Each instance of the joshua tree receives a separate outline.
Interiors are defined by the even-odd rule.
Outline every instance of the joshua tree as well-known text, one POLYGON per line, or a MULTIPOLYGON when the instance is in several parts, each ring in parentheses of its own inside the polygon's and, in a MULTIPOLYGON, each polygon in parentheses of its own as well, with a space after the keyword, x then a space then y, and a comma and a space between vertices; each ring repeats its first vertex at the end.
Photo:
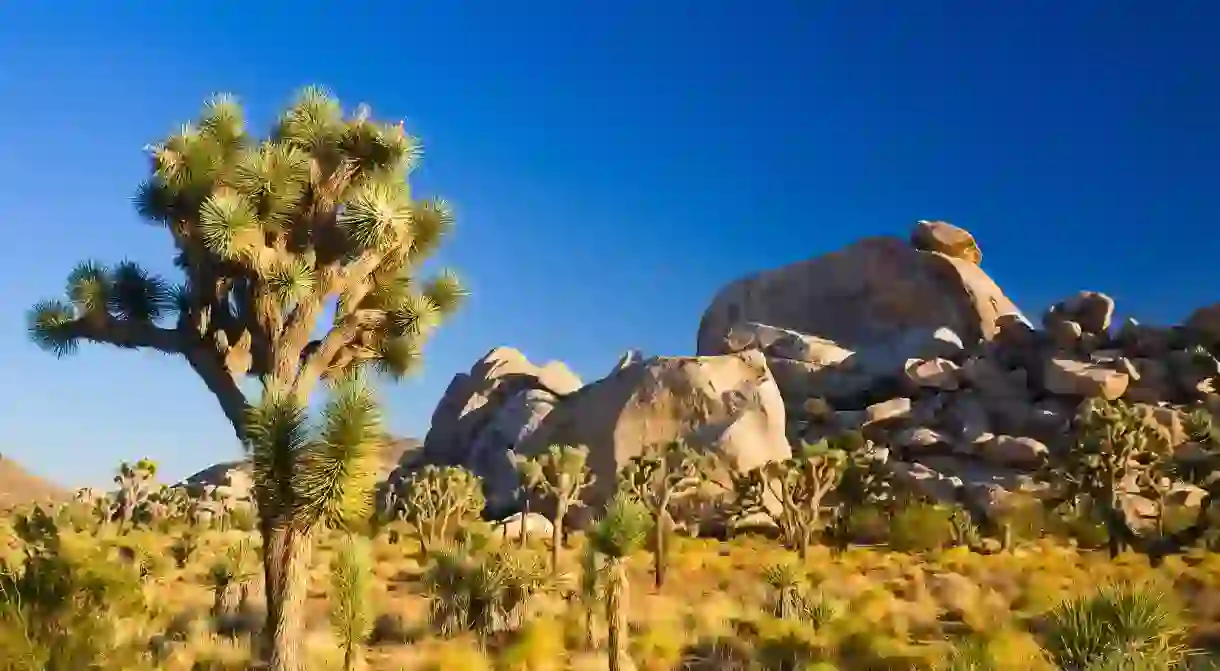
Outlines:
POLYGON ((401 484, 402 493, 399 498, 397 514, 406 522, 414 527, 419 535, 422 548, 425 552, 448 540, 464 525, 477 520, 484 507, 485 501, 479 478, 466 469, 459 467, 440 467, 429 465, 422 468, 401 484))
MULTIPOLYGON (((526 501, 533 492, 553 499, 555 506, 552 525, 551 571, 558 574, 560 548, 562 544, 564 520, 570 508, 584 506, 581 495, 584 490, 595 482, 595 477, 587 469, 588 448, 583 446, 556 446, 549 447, 548 451, 532 458, 516 458, 515 463, 527 488, 525 495, 526 501)), ((525 534, 523 517, 522 539, 525 534)))
POLYGON ((137 513, 144 507, 148 505, 150 496, 154 493, 153 486, 157 468, 156 463, 148 459, 141 459, 134 465, 124 462, 120 465, 118 474, 113 479, 118 488, 115 494, 112 519, 117 520, 121 532, 125 532, 132 523, 136 521, 137 513))
MULTIPOLYGON (((293 489, 298 475, 292 456, 249 444, 251 408, 303 408, 318 383, 370 366, 397 378, 415 369, 421 358, 421 346, 438 322, 458 306, 464 290, 448 271, 425 283, 413 277, 416 267, 436 249, 453 221, 444 202, 412 200, 406 178, 420 155, 420 144, 398 124, 376 123, 365 106, 346 117, 338 102, 319 89, 306 89, 284 114, 266 139, 247 134, 240 107, 227 95, 208 102, 199 121, 149 148, 152 172, 135 199, 141 215, 165 229, 176 251, 174 261, 185 277, 176 287, 129 261, 108 267, 92 262, 81 263, 68 277, 66 300, 43 301, 30 310, 29 329, 33 341, 60 357, 75 352, 83 341, 131 349, 148 349, 182 357, 215 396, 238 437, 254 448, 257 470, 274 480, 262 482, 263 498, 270 501, 293 489), (258 380, 257 400, 252 404, 238 384, 246 376, 258 380)), ((286 509, 276 505, 259 508, 261 531, 265 535, 269 640, 281 649, 273 655, 272 671, 300 668, 300 662, 282 646, 296 647, 296 604, 281 608, 289 589, 283 581, 301 536, 281 513, 286 509)))
POLYGON ((813 537, 820 527, 823 499, 838 486, 848 457, 841 451, 830 449, 824 440, 814 444, 803 443, 801 449, 793 458, 780 462, 771 462, 759 468, 760 474, 769 492, 778 500, 781 510, 776 521, 789 547, 799 552, 802 557, 806 556, 813 537))
MULTIPOLYGON (((589 550, 604 557, 601 580, 589 581, 593 585, 600 585, 604 592, 602 601, 605 605, 605 613, 608 629, 608 655, 610 671, 620 671, 624 666, 628 585, 627 562, 630 556, 644 545, 649 528, 653 525, 652 515, 635 497, 621 491, 607 506, 603 517, 589 533, 589 550)), ((595 564, 590 561, 585 564, 590 567, 595 564)))
POLYGON ((670 522, 670 505, 678 497, 691 493, 701 485, 706 471, 704 463, 700 456, 683 443, 677 441, 647 448, 644 453, 632 459, 625 465, 620 474, 620 485, 635 496, 650 512, 654 521, 654 574, 656 587, 661 588, 664 583, 667 565, 666 539, 670 522))
POLYGON ((357 667, 363 645, 372 631, 374 613, 372 609, 371 590, 373 585, 372 560, 368 543, 365 539, 347 534, 331 566, 331 623, 344 652, 344 671, 352 671, 357 667))
POLYGON ((1093 400, 1083 405, 1077 418, 1077 442, 1075 448, 1067 452, 1055 470, 1066 487, 1065 494, 1072 502, 1087 496, 1091 508, 1108 530, 1110 557, 1115 557, 1136 539, 1136 534, 1129 524, 1123 510, 1121 498, 1124 481, 1140 482, 1156 466, 1159 456, 1152 450, 1149 432, 1135 408, 1122 401, 1093 400))

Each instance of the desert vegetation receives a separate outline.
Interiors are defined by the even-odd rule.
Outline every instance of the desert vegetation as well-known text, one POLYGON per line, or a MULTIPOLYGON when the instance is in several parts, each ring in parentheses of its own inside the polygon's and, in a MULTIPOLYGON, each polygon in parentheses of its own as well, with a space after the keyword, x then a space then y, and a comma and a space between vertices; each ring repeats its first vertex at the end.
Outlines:
MULTIPOLYGON (((516 539, 480 517, 483 501, 476 476, 457 467, 420 469, 405 485, 381 524, 359 524, 349 513, 371 511, 372 489, 353 489, 347 505, 319 509, 296 573, 302 616, 301 664, 310 669, 628 669, 1152 669, 1209 668, 1220 601, 1220 557, 1209 544, 1205 515, 1135 532, 1115 526, 1105 503, 1013 502, 1008 519, 979 521, 963 508, 938 504, 864 476, 871 441, 848 436, 802 449, 790 462, 758 467, 729 488, 704 487, 716 465, 680 445, 657 445, 622 469, 616 494, 597 511, 596 520, 567 535, 537 532, 516 539), (666 498, 711 497, 726 519, 677 520, 690 508, 657 504, 666 498), (1163 553, 1158 539, 1175 538, 1174 553, 1163 553), (758 503, 759 484, 779 500, 758 503), (798 518, 794 505, 818 506, 798 518)), ((193 497, 178 488, 158 488, 152 462, 120 467, 118 480, 180 505, 141 504, 128 516, 131 492, 122 488, 100 498, 17 510, 6 518, 0 620, 5 669, 256 669, 266 617, 265 576, 257 559, 267 540, 254 527, 191 514, 193 497)), ((559 445, 530 464, 520 462, 522 494, 569 500, 583 483, 568 466, 584 463, 584 449, 559 445)), ((1132 441, 1121 402, 1086 405, 1079 420, 1080 442, 1117 441, 1088 452, 1125 453, 1132 441)), ((1072 497, 1098 499, 1114 469, 1099 459, 1067 482, 1072 497)), ((555 529, 564 522, 559 508, 551 510, 555 529)))

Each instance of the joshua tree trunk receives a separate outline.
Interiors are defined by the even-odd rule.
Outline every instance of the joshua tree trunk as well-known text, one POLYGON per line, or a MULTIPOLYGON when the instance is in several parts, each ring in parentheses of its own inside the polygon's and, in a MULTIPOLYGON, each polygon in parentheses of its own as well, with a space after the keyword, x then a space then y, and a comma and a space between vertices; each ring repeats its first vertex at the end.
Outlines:
POLYGON ((551 570, 553 574, 558 575, 559 569, 559 559, 560 551, 563 541, 563 524, 567 513, 568 505, 565 499, 561 498, 557 503, 555 518, 553 522, 551 557, 551 570))
POLYGON ((665 524, 666 516, 663 509, 657 516, 654 528, 654 543, 655 547, 654 566, 655 586, 658 590, 662 588, 664 584, 666 571, 666 528, 665 524))
POLYGON ((622 671, 626 656, 624 635, 627 630, 626 614, 628 581, 625 558, 611 558, 607 573, 606 596, 606 614, 608 629, 608 671, 622 671))
POLYGON ((312 534, 287 525, 272 529, 265 538, 264 567, 266 583, 267 625, 264 633, 270 671, 305 671, 301 650, 303 635, 304 607, 307 594, 308 565, 312 547, 312 534))
POLYGON ((521 517, 520 530, 518 541, 519 548, 525 548, 527 544, 527 520, 530 513, 530 497, 528 491, 524 499, 521 517))

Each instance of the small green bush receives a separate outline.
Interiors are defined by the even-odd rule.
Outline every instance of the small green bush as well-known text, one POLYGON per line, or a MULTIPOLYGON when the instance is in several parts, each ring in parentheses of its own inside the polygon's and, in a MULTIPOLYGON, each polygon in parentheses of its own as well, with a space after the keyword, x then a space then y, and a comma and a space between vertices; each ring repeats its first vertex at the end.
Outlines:
POLYGON ((887 540, 891 549, 897 552, 924 552, 947 547, 953 543, 953 527, 951 519, 952 512, 950 508, 922 502, 912 502, 897 509, 890 521, 887 540))

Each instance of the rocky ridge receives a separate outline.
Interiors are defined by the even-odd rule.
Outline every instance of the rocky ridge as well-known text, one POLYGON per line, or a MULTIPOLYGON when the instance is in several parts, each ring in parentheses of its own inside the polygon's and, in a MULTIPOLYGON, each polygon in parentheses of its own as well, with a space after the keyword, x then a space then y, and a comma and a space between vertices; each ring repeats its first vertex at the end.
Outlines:
MULTIPOLYGON (((437 408, 423 452, 427 461, 466 466, 484 478, 491 509, 507 515, 516 501, 509 452, 532 454, 551 444, 583 443, 591 448, 590 467, 602 483, 592 498, 605 498, 616 469, 646 445, 678 438, 726 456, 731 467, 743 469, 791 455, 791 445, 856 430, 883 448, 879 453, 896 481, 931 497, 963 503, 984 513, 1015 491, 1037 496, 1048 488, 1038 475, 1048 459, 1073 448, 1072 424, 1080 403, 1090 398, 1123 399, 1136 404, 1146 421, 1172 450, 1190 449, 1183 425, 1185 411, 1196 406, 1220 412, 1220 397, 1214 387, 1220 365, 1209 351, 1220 342, 1220 305, 1202 309, 1179 327, 1153 327, 1130 320, 1113 325, 1114 300, 1099 292, 1083 291, 1049 307, 1036 328, 979 266, 983 253, 970 233, 945 222, 920 221, 908 239, 872 237, 835 252, 735 281, 718 292, 699 324, 696 357, 642 357, 629 352, 607 377, 583 386, 561 363, 534 366, 516 349, 498 347, 455 378, 437 408)), ((1132 516, 1147 517, 1157 508, 1132 482, 1126 494, 1132 516)), ((1201 497, 1197 487, 1175 484, 1170 501, 1189 504, 1201 497)))

